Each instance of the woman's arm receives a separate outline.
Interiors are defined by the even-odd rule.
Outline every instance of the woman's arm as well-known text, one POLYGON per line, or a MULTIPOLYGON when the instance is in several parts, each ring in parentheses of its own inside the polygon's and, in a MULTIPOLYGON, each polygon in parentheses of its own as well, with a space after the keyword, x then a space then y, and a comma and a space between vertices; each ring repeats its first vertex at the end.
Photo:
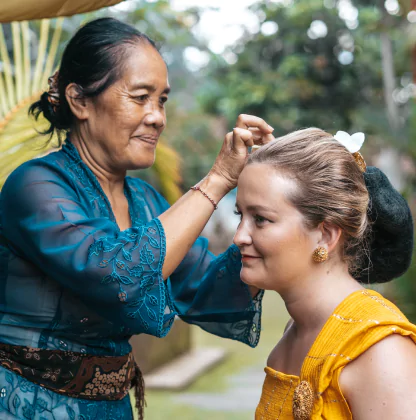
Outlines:
MULTIPOLYGON (((211 171, 198 185, 203 191, 217 203, 232 189, 236 186, 238 177, 244 166, 248 157, 248 146, 266 143, 273 139, 271 127, 262 119, 248 115, 239 115, 234 131, 227 134, 221 150, 211 171), (263 134, 259 135, 253 135, 253 129, 263 134)), ((165 212, 159 217, 164 229, 166 237, 166 255, 163 267, 163 276, 165 280, 175 270, 202 231, 214 211, 212 203, 198 191, 191 190, 183 196, 165 212)))
POLYGON ((407 420, 416 418, 416 346, 411 338, 395 334, 393 334, 374 345, 355 360, 347 365, 341 373, 339 381, 341 389, 347 401, 353 416, 354 420, 407 420))
MULTIPOLYGON (((223 254, 216 256, 208 250, 208 240, 200 236, 194 243, 184 258, 168 279, 167 285, 173 305, 181 318, 188 323, 197 324, 203 329, 213 334, 241 341, 254 347, 259 340, 260 328, 261 298, 263 294, 256 290, 255 294, 240 280, 241 262, 241 254, 235 245, 230 246, 223 254)), ((136 192, 144 196, 151 209, 153 217, 165 212, 170 206, 163 197, 149 185, 137 179, 134 181, 141 185, 136 192)))

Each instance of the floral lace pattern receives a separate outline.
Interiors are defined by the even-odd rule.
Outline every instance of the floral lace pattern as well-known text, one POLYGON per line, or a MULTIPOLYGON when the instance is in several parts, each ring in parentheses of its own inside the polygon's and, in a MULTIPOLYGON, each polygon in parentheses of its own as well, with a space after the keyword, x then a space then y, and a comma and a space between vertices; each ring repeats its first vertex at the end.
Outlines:
MULTIPOLYGON (((161 268, 164 259, 159 257, 162 252, 160 242, 160 238, 163 234, 160 224, 156 222, 156 227, 149 227, 143 226, 136 232, 125 231, 115 238, 104 237, 95 241, 89 248, 88 259, 98 257, 98 268, 111 268, 110 272, 103 276, 101 284, 117 283, 119 287, 117 296, 120 302, 131 308, 127 313, 128 318, 139 318, 145 333, 149 330, 150 322, 158 322, 159 318, 163 316, 164 308, 160 304, 160 297, 153 293, 158 281, 163 287, 163 281, 161 277, 161 268), (134 286, 137 281, 139 289, 134 299, 130 299, 127 286, 134 286)), ((163 324, 161 324, 157 336, 164 334, 161 330, 163 324)))
MULTIPOLYGON (((167 334, 174 320, 175 312, 169 300, 165 299, 166 291, 161 272, 164 260, 165 250, 165 240, 163 228, 159 220, 155 219, 146 225, 138 217, 136 212, 130 210, 139 208, 135 204, 131 190, 126 181, 125 186, 125 194, 128 200, 133 228, 120 232, 115 236, 108 236, 99 238, 90 245, 88 252, 88 260, 97 260, 97 266, 105 272, 101 280, 102 285, 118 284, 117 299, 123 304, 129 308, 126 312, 126 316, 131 319, 138 319, 145 332, 161 337, 167 334), (129 289, 133 289, 134 300, 130 299, 129 289), (157 329, 152 328, 156 322, 157 329), (166 314, 166 304, 169 309, 166 314)), ((109 202, 97 180, 88 167, 84 165, 75 147, 69 142, 64 146, 64 150, 72 159, 65 165, 83 186, 90 197, 90 203, 98 208, 102 216, 110 218, 115 224, 116 221, 109 202)))

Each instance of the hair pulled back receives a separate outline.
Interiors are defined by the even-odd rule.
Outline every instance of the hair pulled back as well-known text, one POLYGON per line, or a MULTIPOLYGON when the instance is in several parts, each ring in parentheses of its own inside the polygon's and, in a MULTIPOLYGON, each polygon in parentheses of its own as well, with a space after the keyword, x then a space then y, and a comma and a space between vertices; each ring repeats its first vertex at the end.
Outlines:
POLYGON ((54 106, 49 99, 49 92, 44 92, 39 100, 31 105, 29 113, 37 119, 41 113, 49 121, 50 127, 42 133, 51 135, 56 132, 61 142, 61 133, 70 129, 75 121, 65 94, 67 86, 72 83, 77 84, 79 97, 95 97, 103 92, 120 78, 124 68, 123 64, 129 53, 129 47, 142 42, 151 45, 157 50, 154 42, 147 36, 131 26, 113 18, 101 18, 90 22, 79 29, 68 43, 63 54, 57 78, 57 92, 59 99, 59 106, 54 106))
POLYGON ((328 222, 340 227, 343 233, 343 259, 347 262, 351 275, 359 281, 367 283, 379 283, 388 281, 402 274, 409 267, 413 245, 413 225, 411 213, 405 200, 392 186, 385 175, 378 168, 368 167, 364 177, 351 153, 328 133, 314 127, 293 132, 262 147, 250 155, 248 164, 258 163, 267 164, 277 169, 283 176, 287 176, 296 181, 297 187, 287 199, 303 214, 307 228, 316 228, 321 222, 328 222))

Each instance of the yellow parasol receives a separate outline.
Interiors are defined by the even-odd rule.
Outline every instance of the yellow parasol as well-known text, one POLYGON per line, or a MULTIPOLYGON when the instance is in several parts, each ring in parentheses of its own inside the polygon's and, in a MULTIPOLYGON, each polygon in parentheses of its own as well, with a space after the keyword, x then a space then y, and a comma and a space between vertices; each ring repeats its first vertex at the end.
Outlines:
POLYGON ((0 0, 0 23, 5 23, 15 21, 31 20, 73 15, 88 12, 119 3, 124 0, 0 0))

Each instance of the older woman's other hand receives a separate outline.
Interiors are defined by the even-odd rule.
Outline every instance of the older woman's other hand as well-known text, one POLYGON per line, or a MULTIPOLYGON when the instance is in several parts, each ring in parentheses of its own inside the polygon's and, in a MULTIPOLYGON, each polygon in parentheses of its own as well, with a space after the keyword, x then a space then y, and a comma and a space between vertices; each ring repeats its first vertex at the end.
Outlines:
POLYGON ((248 147, 265 144, 274 139, 272 133, 274 129, 266 123, 263 119, 252 115, 240 114, 237 120, 236 125, 233 131, 228 133, 225 137, 222 147, 212 168, 210 174, 216 175, 220 177, 229 191, 236 187, 238 178, 245 164, 249 154, 248 147))

